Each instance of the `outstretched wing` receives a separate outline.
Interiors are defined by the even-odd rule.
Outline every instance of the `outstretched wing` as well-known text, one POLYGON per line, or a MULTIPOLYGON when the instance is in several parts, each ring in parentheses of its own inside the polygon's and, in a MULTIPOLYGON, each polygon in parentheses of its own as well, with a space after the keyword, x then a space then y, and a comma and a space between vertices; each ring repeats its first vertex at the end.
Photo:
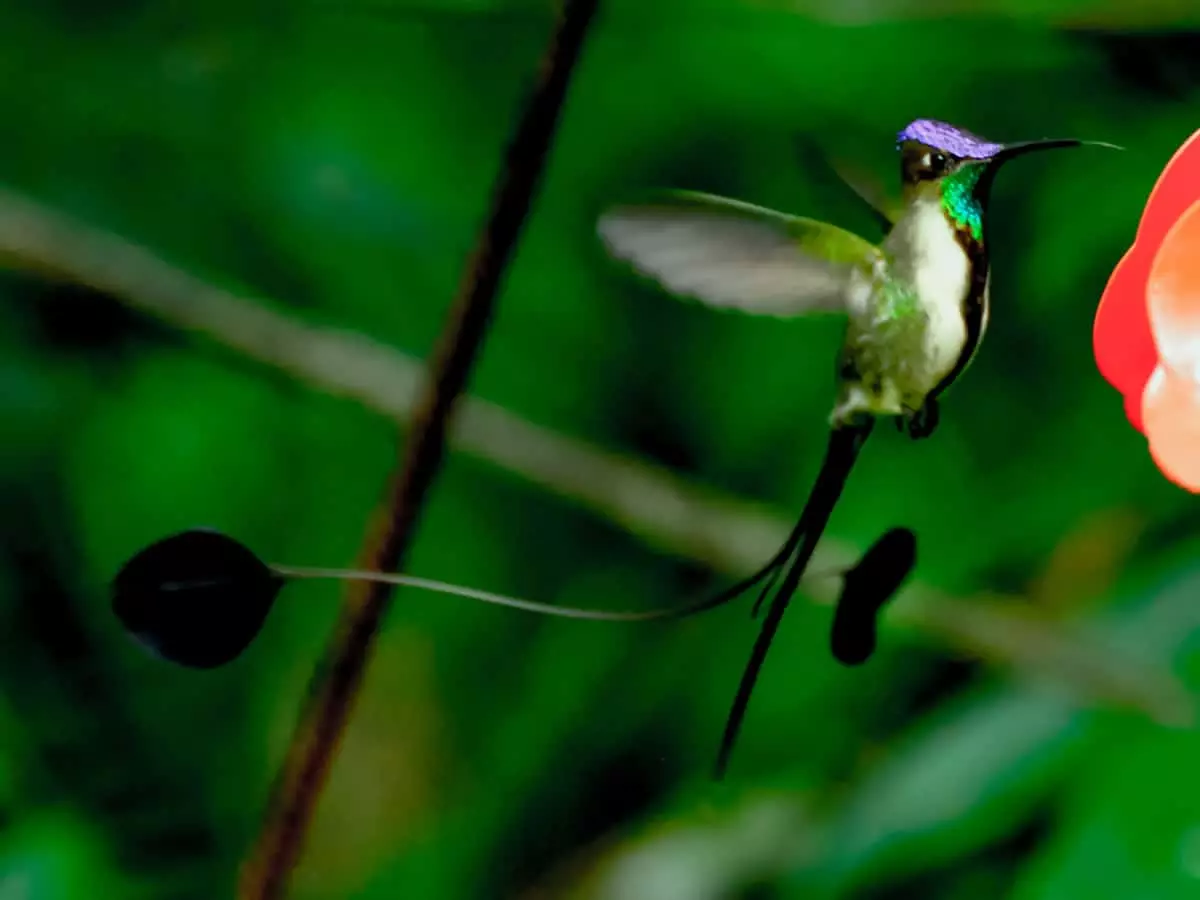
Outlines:
POLYGON ((696 192, 672 192, 657 202, 617 206, 605 212, 598 221, 598 233, 609 252, 672 293, 697 299, 714 307, 783 317, 845 310, 847 284, 855 269, 869 271, 882 257, 880 249, 859 236, 832 225, 807 218, 793 217, 746 203, 696 192))

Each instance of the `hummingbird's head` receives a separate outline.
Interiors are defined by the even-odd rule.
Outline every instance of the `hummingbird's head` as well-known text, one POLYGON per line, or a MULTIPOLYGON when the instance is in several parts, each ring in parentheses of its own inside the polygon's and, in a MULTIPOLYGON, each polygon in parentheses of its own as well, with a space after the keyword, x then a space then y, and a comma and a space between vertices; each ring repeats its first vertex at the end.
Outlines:
POLYGON ((970 182, 971 192, 983 201, 993 178, 1000 166, 1018 156, 1034 151, 1088 145, 1115 147, 1110 144, 1072 139, 1048 139, 1005 144, 991 141, 951 124, 930 119, 916 119, 897 134, 897 146, 901 153, 901 171, 906 193, 931 191, 953 176, 964 176, 953 180, 970 182))

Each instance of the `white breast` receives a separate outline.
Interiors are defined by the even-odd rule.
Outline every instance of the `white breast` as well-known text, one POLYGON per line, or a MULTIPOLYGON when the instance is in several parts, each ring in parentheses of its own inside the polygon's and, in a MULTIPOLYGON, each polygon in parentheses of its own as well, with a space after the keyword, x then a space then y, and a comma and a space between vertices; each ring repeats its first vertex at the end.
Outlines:
POLYGON ((893 261, 892 275, 912 287, 926 319, 924 364, 934 385, 956 364, 966 340, 966 327, 961 308, 969 288, 970 270, 969 261, 942 209, 937 197, 915 203, 896 225, 883 245, 893 261))

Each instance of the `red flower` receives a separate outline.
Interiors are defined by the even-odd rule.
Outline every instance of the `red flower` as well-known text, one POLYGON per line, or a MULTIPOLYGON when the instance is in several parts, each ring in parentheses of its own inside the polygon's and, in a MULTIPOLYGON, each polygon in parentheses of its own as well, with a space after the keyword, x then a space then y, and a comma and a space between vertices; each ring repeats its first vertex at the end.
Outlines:
POLYGON ((1104 377, 1124 396, 1126 413, 1134 427, 1146 435, 1153 458, 1168 478, 1193 492, 1200 492, 1200 134, 1197 130, 1171 158, 1150 194, 1132 246, 1117 264, 1103 294, 1095 318, 1093 337, 1097 366, 1104 377))

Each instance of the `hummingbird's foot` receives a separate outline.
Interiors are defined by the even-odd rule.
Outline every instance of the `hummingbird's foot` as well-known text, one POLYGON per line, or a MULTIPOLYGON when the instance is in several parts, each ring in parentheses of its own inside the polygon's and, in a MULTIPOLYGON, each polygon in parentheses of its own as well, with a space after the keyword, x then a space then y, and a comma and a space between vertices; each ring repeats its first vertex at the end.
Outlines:
POLYGON ((898 429, 908 434, 911 439, 916 440, 928 438, 935 431, 939 421, 939 406, 936 400, 928 397, 920 409, 909 412, 897 420, 898 429))

